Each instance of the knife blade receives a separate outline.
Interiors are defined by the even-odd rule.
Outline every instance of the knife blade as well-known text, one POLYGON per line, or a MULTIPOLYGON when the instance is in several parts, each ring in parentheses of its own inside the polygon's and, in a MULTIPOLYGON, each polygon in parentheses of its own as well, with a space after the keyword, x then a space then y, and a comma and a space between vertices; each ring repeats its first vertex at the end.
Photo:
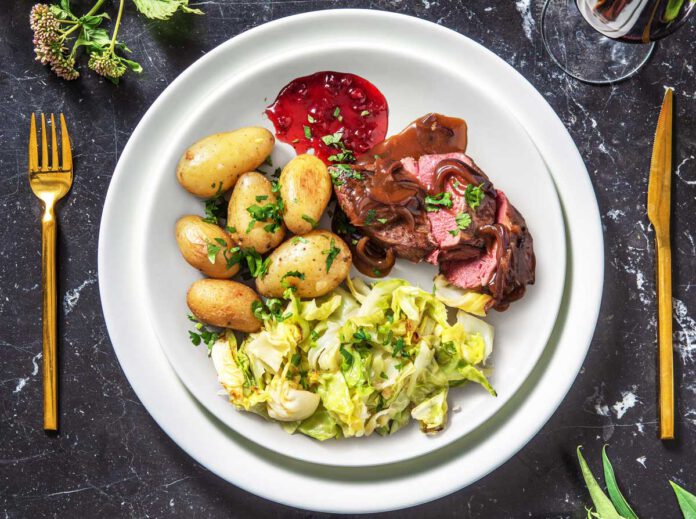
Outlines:
POLYGON ((674 439, 674 386, 673 363, 672 324, 671 252, 670 235, 672 142, 673 89, 667 88, 665 94, 658 120, 651 159, 647 207, 648 217, 654 228, 656 244, 656 280, 658 308, 658 357, 659 379, 659 427, 660 439, 674 439))

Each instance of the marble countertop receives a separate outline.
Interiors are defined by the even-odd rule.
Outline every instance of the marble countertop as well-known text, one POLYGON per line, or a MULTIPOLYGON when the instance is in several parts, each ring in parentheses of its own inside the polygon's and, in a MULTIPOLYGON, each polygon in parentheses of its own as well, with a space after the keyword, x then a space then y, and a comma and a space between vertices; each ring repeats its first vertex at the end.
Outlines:
MULTIPOLYGON (((97 242, 102 206, 114 167, 130 134, 150 104, 179 73, 208 50, 251 27, 295 13, 348 5, 334 0, 212 0, 199 3, 206 17, 178 17, 169 25, 134 17, 129 3, 122 35, 146 70, 141 77, 130 76, 117 87, 90 74, 71 84, 60 80, 34 61, 27 19, 30 2, 9 2, 0 18, 0 353, 0 507, 5 517, 143 517, 147 516, 324 517, 274 504, 237 489, 198 465, 163 433, 134 395, 115 357, 102 316, 97 281, 97 242), (60 206, 59 314, 62 432, 54 438, 41 430, 40 210, 26 180, 26 143, 29 113, 44 110, 80 114, 71 131, 80 172, 70 195, 60 206)), ((575 447, 581 443, 597 475, 600 448, 606 442, 626 496, 641 517, 678 517, 668 478, 696 491, 696 284, 692 280, 696 267, 696 76, 693 58, 696 54, 696 26, 693 22, 659 45, 646 68, 634 79, 613 86, 593 87, 571 80, 552 64, 541 44, 534 0, 495 1, 409 0, 360 0, 350 5, 408 13, 450 27, 491 49, 527 77, 555 109, 573 137, 587 165, 598 199, 606 236, 605 287, 599 324, 585 365, 557 413, 519 454, 476 484, 435 502, 389 515, 402 518, 442 517, 584 517, 584 506, 590 504, 575 459, 575 447), (654 128, 665 84, 675 88, 675 130, 673 207, 674 337, 678 408, 677 441, 663 444, 656 437, 656 335, 653 236, 645 214, 647 175, 654 128)))

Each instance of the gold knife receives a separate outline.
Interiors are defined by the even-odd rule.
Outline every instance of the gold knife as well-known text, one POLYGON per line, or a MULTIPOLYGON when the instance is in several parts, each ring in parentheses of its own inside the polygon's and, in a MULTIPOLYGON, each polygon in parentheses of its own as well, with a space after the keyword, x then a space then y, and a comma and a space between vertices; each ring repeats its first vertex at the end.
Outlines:
POLYGON ((658 335, 659 398, 659 430, 661 440, 674 439, 674 390, 672 324, 672 289, 670 232, 672 143, 672 109, 673 89, 666 90, 657 125, 651 161, 648 191, 648 217, 653 226, 656 240, 657 265, 658 335))

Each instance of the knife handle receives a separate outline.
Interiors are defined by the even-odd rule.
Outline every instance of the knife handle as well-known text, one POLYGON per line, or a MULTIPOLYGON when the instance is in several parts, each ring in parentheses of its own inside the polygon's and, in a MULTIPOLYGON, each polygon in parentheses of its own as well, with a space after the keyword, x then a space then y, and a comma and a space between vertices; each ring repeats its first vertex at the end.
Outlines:
POLYGON ((671 249, 669 236, 663 237, 658 236, 656 245, 657 251, 657 287, 658 309, 658 358, 659 380, 659 424, 660 436, 661 440, 674 439, 674 385, 673 362, 672 311, 672 292, 671 249))

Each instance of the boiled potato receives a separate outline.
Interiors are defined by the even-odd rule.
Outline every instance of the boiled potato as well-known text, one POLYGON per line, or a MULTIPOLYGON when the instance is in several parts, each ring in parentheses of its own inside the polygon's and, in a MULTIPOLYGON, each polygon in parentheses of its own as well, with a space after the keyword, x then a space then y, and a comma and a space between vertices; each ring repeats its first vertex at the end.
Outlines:
POLYGON ((209 277, 223 279, 232 277, 238 272, 240 267, 238 263, 227 268, 227 257, 231 257, 230 250, 234 245, 228 234, 217 225, 206 222, 199 216, 190 215, 180 218, 176 224, 176 240, 182 255, 189 264, 209 277), (211 263, 209 253, 215 254, 211 263))
POLYGON ((230 231, 232 238, 244 248, 250 247, 263 254, 279 245, 285 236, 285 229, 278 205, 278 195, 272 191, 272 184, 265 176, 257 172, 248 172, 240 176, 229 201, 227 226, 230 231), (276 208, 275 219, 271 218, 254 222, 250 211, 262 210, 270 205, 276 208), (266 229, 270 226, 276 227, 272 232, 266 229))
POLYGON ((296 234, 304 234, 312 230, 321 217, 326 208, 332 193, 332 184, 326 165, 314 155, 303 154, 292 159, 283 169, 279 180, 281 187, 280 191, 284 204, 283 219, 288 229, 296 234))
POLYGON ((192 284, 187 294, 187 303, 194 316, 201 322, 215 326, 228 328, 244 332, 255 332, 261 328, 261 321, 253 315, 252 303, 261 299, 252 289, 241 283, 229 280, 211 279, 201 279, 192 284))
POLYGON ((327 230, 314 230, 302 236, 296 236, 286 241, 270 254, 266 275, 255 280, 258 292, 267 297, 281 297, 288 286, 295 286, 298 297, 309 298, 321 296, 329 292, 339 285, 348 276, 352 259, 349 248, 341 238, 327 230), (328 262, 330 265, 327 272, 328 262))
POLYGON ((233 187, 241 174, 257 169, 271 153, 275 140, 271 132, 262 127, 245 127, 232 131, 210 135, 196 142, 185 151, 177 166, 177 179, 184 188, 195 195, 202 197, 212 197, 233 187))

